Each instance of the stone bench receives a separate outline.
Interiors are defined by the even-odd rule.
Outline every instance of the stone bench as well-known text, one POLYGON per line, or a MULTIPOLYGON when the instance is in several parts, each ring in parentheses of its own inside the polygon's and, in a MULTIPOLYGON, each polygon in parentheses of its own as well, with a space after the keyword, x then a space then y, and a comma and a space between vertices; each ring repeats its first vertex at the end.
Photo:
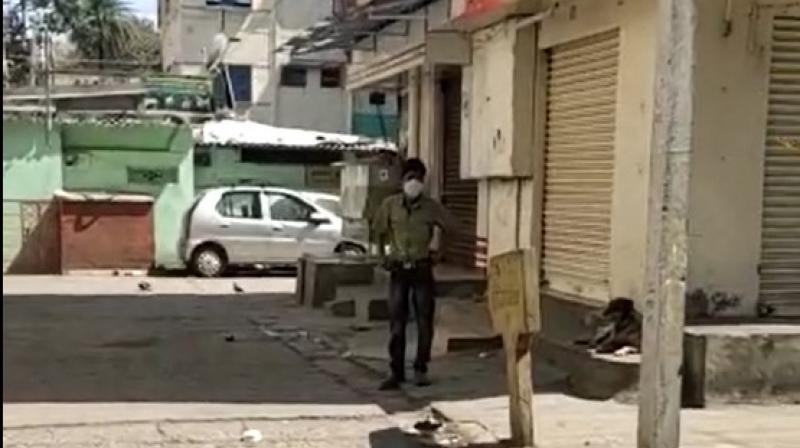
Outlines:
POLYGON ((349 257, 345 256, 327 257, 317 257, 305 254, 299 261, 298 268, 296 290, 296 300, 298 304, 316 308, 322 307, 326 303, 335 299, 337 287, 344 285, 359 285, 370 284, 374 281, 375 261, 366 257, 349 257))

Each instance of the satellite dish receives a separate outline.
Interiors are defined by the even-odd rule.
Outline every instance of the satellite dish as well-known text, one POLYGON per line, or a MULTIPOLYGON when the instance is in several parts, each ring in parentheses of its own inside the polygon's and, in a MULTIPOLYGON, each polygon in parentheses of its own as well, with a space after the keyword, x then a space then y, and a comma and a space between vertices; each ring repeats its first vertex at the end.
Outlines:
POLYGON ((213 37, 211 46, 206 55, 206 67, 210 72, 215 70, 216 68, 221 62, 229 44, 229 38, 223 33, 218 33, 213 37))

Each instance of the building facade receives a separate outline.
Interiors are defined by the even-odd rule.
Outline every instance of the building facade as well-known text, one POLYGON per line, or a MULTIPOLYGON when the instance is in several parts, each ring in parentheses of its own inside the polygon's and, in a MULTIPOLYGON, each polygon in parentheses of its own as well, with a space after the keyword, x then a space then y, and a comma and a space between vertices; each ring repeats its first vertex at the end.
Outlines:
MULTIPOLYGON (((463 245, 476 254, 485 240, 491 255, 522 246, 536 249, 544 295, 574 303, 604 304, 614 297, 630 297, 643 304, 661 226, 653 218, 662 193, 654 181, 654 126, 659 116, 654 104, 659 90, 657 1, 577 0, 414 1, 396 2, 373 0, 352 8, 347 26, 331 26, 327 37, 353 53, 346 86, 352 93, 392 85, 398 90, 400 133, 408 143, 406 155, 421 156, 431 168, 431 193, 460 214, 474 239, 463 245)), ((697 18, 691 38, 694 118, 689 132, 678 143, 687 153, 688 187, 687 308, 693 315, 800 316, 800 135, 800 10, 796 2, 696 0, 697 18)), ((310 29, 311 40, 324 32, 310 29)), ((482 262, 479 254, 468 262, 482 262)))
POLYGON ((4 112, 3 246, 3 273, 59 273, 71 270, 162 267, 173 268, 182 266, 177 244, 181 229, 182 215, 194 198, 193 141, 190 126, 156 119, 132 119, 119 121, 109 117, 85 120, 62 116, 50 121, 40 115, 4 112))
POLYGON ((161 29, 163 70, 182 75, 203 75, 207 73, 206 62, 215 49, 214 38, 222 32, 230 43, 221 58, 229 79, 229 95, 233 97, 236 111, 246 118, 271 125, 334 132, 348 132, 347 100, 343 87, 344 54, 340 51, 312 54, 302 58, 293 58, 279 50, 283 42, 310 26, 333 13, 333 2, 312 0, 159 0, 159 22, 161 29))

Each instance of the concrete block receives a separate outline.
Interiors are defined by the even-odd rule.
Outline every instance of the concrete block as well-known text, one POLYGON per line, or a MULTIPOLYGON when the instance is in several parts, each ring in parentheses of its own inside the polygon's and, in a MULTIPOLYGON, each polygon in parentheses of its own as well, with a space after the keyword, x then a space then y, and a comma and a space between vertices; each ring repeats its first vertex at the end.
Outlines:
POLYGON ((605 400, 624 394, 631 394, 638 386, 640 356, 634 355, 616 357, 612 355, 601 355, 589 353, 584 348, 543 338, 539 340, 535 355, 538 362, 545 362, 562 370, 568 374, 568 385, 571 393, 582 398, 597 400, 605 400))
POLYGON ((708 325, 687 327, 684 345, 684 399, 693 406, 703 406, 709 402, 724 402, 729 403, 742 402, 783 401, 795 402, 800 399, 800 325, 790 324, 740 324, 736 325, 708 325))
POLYGON ((375 276, 375 268, 374 263, 362 263, 351 262, 347 263, 344 263, 337 266, 337 285, 365 285, 373 283, 375 276))
POLYGON ((305 287, 306 277, 305 272, 306 258, 302 256, 298 261, 298 265, 297 270, 295 288, 295 300, 296 304, 301 305, 304 303, 305 295, 305 287))
POLYGON ((353 299, 336 299, 336 300, 329 302, 325 305, 332 315, 339 317, 356 317, 356 301, 353 299))
POLYGON ((321 307, 325 303, 335 299, 337 276, 336 266, 331 264, 321 263, 317 260, 312 258, 307 258, 304 264, 303 299, 304 305, 315 308, 321 307))
POLYGON ((307 306, 317 308, 336 298, 337 287, 341 285, 352 285, 371 284, 374 279, 374 263, 366 260, 356 260, 339 257, 320 258, 306 255, 302 258, 299 264, 297 295, 297 302, 307 306))

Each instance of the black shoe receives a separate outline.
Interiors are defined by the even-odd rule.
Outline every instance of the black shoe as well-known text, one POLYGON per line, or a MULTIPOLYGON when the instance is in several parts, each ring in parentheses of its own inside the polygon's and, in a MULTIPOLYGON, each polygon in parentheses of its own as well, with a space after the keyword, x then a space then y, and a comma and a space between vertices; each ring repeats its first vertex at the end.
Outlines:
POLYGON ((393 377, 390 377, 382 382, 379 387, 379 391, 388 391, 399 390, 401 385, 402 381, 397 379, 393 377))
POLYGON ((432 383, 431 381, 425 372, 416 371, 414 374, 414 382, 416 386, 421 387, 426 387, 431 385, 432 383))

